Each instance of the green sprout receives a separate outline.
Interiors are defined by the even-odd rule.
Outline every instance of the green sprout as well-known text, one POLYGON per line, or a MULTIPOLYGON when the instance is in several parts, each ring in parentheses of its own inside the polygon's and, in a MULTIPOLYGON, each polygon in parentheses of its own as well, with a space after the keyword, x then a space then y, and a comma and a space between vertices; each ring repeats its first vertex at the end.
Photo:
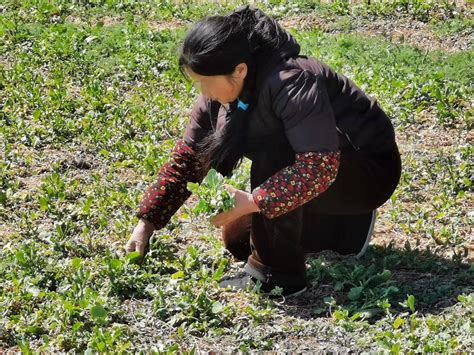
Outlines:
POLYGON ((224 177, 214 169, 211 169, 201 183, 202 184, 188 182, 187 189, 198 196, 199 201, 192 210, 194 214, 203 214, 211 217, 223 212, 227 211, 233 208, 235 204, 235 197, 225 189, 224 184, 228 184, 232 182, 224 177))

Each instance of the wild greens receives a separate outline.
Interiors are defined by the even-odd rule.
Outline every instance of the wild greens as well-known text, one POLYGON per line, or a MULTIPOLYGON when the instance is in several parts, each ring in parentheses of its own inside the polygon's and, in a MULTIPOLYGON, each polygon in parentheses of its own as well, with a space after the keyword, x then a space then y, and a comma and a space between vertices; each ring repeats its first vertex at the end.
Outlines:
POLYGON ((188 190, 197 195, 199 199, 199 201, 192 210, 196 214, 202 214, 210 216, 214 216, 221 212, 225 212, 234 207, 235 200, 234 196, 225 189, 224 185, 229 182, 219 173, 215 169, 211 169, 201 183, 201 184, 189 182, 187 185, 188 190))
MULTIPOLYGON (((183 132, 196 92, 181 76, 175 56, 188 24, 207 15, 224 14, 239 5, 237 1, 222 2, 117 0, 74 1, 3 0, 0 4, 0 347, 4 352, 43 353, 195 353, 199 351, 245 352, 313 350, 322 352, 425 353, 467 353, 473 349, 472 314, 474 307, 472 252, 472 159, 473 87, 472 12, 455 6, 453 1, 409 0, 351 2, 342 0, 321 4, 320 0, 256 1, 255 5, 276 16, 297 38, 305 55, 315 56, 355 81, 392 116, 402 157, 404 170, 397 190, 382 208, 372 243, 363 259, 326 254, 308 259, 308 280, 312 286, 300 302, 273 303, 253 291, 234 296, 220 290, 216 282, 223 274, 239 270, 204 216, 229 206, 230 199, 222 198, 205 213, 188 213, 186 207, 178 211, 164 229, 156 232, 151 240, 149 256, 138 265, 136 254, 119 255, 137 221, 133 216, 135 206, 183 132)), ((210 195, 220 195, 223 181, 243 190, 250 171, 244 164, 243 174, 223 179, 210 195)))

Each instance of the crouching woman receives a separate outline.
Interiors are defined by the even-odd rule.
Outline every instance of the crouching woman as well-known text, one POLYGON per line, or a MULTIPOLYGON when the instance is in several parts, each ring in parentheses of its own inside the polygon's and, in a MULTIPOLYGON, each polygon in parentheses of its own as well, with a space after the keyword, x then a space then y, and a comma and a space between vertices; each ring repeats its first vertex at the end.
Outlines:
POLYGON ((300 44, 274 20, 256 8, 244 7, 224 16, 208 17, 197 23, 186 35, 179 60, 183 74, 202 91, 193 108, 184 137, 177 142, 169 162, 162 167, 155 181, 146 191, 136 213, 140 220, 126 247, 128 251, 139 250, 142 254, 152 232, 163 227, 190 194, 186 188, 187 181, 200 182, 211 167, 226 175, 231 174, 244 156, 251 160, 251 193, 230 188, 236 195, 236 204, 234 208, 215 217, 213 223, 222 229, 222 238, 225 246, 236 258, 247 262, 241 275, 220 281, 223 287, 245 288, 260 280, 264 292, 279 286, 285 296, 298 294, 306 290, 305 254, 330 249, 342 254, 363 255, 370 240, 378 207, 388 200, 399 182, 401 165, 393 127, 390 120, 376 100, 368 96, 350 80, 317 59, 300 54, 300 44))

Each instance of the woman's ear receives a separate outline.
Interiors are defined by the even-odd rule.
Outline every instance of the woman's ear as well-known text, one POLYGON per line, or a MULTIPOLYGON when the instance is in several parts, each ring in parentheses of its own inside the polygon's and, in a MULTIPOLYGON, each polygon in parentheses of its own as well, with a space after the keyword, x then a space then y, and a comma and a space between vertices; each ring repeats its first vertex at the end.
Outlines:
POLYGON ((246 76, 248 71, 248 68, 246 63, 240 63, 235 67, 233 75, 236 78, 244 80, 246 76))

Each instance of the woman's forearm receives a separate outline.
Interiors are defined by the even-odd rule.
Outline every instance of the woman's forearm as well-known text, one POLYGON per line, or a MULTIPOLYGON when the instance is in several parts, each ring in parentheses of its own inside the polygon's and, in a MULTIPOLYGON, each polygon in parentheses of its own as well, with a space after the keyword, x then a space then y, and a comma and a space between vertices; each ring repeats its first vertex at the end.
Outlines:
POLYGON ((296 154, 296 159, 295 163, 281 170, 269 178, 262 184, 253 190, 252 194, 254 199, 262 214, 269 218, 273 218, 286 213, 311 200, 326 190, 332 183, 335 179, 338 171, 340 156, 339 150, 332 152, 308 152, 296 154))
POLYGON ((193 149, 187 145, 183 140, 179 140, 172 151, 170 159, 160 170, 153 184, 150 185, 145 192, 140 202, 135 215, 141 219, 147 220, 153 225, 155 229, 161 229, 168 223, 172 216, 181 206, 189 196, 190 192, 186 188, 187 182, 199 182, 203 175, 202 168, 193 149))

